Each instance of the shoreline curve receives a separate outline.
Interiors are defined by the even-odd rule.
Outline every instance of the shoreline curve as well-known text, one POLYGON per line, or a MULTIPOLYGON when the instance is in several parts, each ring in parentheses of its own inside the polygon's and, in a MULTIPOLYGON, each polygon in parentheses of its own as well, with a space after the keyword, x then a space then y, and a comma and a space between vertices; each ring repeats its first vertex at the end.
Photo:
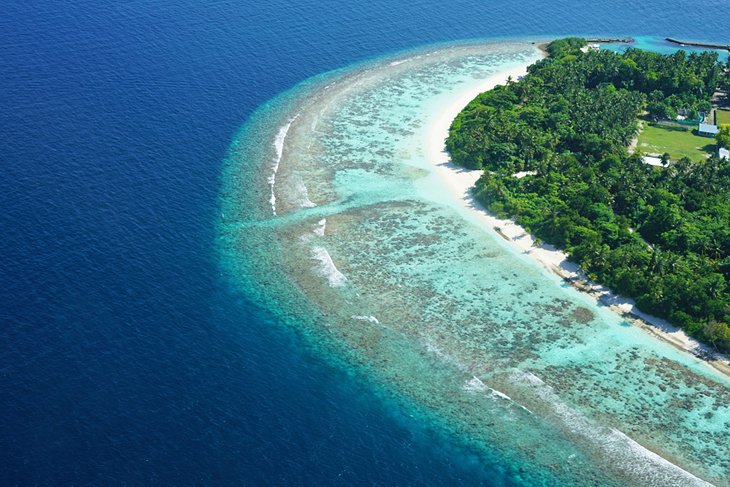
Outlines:
POLYGON ((505 84, 509 78, 516 79, 527 74, 528 63, 496 74, 462 92, 439 116, 431 120, 427 129, 426 158, 443 185, 455 199, 488 229, 502 238, 509 246, 527 256, 534 262, 555 274, 576 289, 648 333, 691 355, 730 378, 730 358, 711 349, 666 320, 641 311, 632 299, 617 294, 607 287, 592 281, 581 271, 578 265, 570 261, 567 254, 550 244, 543 243, 536 245, 534 238, 522 227, 512 220, 495 218, 474 196, 472 190, 483 171, 466 169, 453 164, 445 145, 451 123, 465 106, 481 93, 492 89, 499 84, 505 84))

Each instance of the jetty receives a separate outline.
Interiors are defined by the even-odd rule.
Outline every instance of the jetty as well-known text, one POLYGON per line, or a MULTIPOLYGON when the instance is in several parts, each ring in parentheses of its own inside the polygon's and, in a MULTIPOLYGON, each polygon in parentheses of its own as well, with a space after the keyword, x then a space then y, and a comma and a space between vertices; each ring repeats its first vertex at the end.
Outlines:
POLYGON ((621 43, 633 43, 636 41, 630 37, 624 38, 594 38, 586 39, 586 42, 591 43, 602 43, 606 44, 621 43))
POLYGON ((665 40, 671 43, 678 44, 682 46, 687 46, 704 48, 713 49, 718 49, 730 51, 730 44, 711 43, 707 42, 701 42, 681 40, 669 37, 665 38, 665 40))

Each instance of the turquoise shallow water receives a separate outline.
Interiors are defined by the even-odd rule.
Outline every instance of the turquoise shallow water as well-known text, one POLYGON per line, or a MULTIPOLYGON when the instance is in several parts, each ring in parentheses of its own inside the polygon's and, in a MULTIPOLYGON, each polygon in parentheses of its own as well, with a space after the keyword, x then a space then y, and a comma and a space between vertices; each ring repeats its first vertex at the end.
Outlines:
POLYGON ((429 121, 464 89, 501 70, 538 59, 540 54, 530 42, 438 46, 391 56, 309 80, 262 107, 239 133, 227 161, 220 227, 220 248, 226 270, 262 305, 277 312, 327 352, 369 375, 377 384, 415 404, 427 416, 513 468, 525 484, 672 485, 730 484, 730 393, 727 379, 701 362, 631 326, 511 249, 489 229, 482 228, 445 190, 425 159, 424 144, 429 121))

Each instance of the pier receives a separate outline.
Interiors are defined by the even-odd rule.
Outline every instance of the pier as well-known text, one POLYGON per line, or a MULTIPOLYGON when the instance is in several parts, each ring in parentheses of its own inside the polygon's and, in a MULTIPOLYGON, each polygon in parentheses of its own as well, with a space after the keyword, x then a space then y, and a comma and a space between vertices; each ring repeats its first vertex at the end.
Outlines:
POLYGON ((726 50, 730 52, 730 44, 711 43, 680 40, 673 38, 668 37, 664 39, 671 43, 678 44, 682 46, 701 47, 701 48, 716 49, 726 50))
POLYGON ((628 37, 626 38, 596 38, 586 39, 586 42, 591 43, 612 43, 610 44, 617 43, 634 43, 635 41, 632 37, 628 37))

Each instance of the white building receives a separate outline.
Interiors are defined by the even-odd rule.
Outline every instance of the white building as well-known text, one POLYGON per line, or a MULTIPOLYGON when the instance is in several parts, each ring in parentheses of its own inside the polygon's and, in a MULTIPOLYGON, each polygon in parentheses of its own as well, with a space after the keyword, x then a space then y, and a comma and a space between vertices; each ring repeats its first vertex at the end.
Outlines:
POLYGON ((717 126, 710 124, 700 123, 698 127, 698 134, 702 136, 711 137, 715 137, 719 130, 717 126))
POLYGON ((591 43, 579 49, 583 52, 594 51, 599 51, 600 49, 600 44, 596 43, 591 43))
POLYGON ((650 156, 643 156, 642 161, 646 164, 654 166, 662 167, 666 166, 662 163, 662 159, 658 157, 650 156))

